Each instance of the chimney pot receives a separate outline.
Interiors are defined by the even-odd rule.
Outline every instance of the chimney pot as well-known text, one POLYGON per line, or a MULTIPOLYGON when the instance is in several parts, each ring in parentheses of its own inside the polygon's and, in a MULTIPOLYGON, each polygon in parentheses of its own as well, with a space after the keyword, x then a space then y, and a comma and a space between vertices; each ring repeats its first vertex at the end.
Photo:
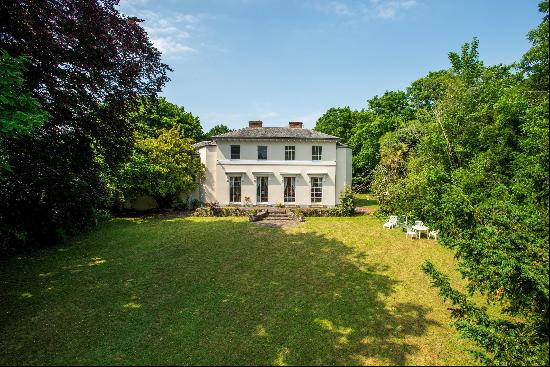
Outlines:
POLYGON ((249 128, 261 128, 263 124, 264 123, 260 120, 255 120, 257 121, 249 121, 249 128))
POLYGON ((293 121, 289 122, 289 128, 303 128, 303 123, 299 121, 293 121))

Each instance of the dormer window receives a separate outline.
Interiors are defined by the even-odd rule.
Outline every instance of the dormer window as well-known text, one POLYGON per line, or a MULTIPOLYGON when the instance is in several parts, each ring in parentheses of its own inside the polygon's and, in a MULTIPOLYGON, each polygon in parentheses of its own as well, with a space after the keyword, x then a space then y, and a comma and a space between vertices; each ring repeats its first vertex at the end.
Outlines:
POLYGON ((322 146, 312 146, 312 160, 314 161, 318 161, 322 160, 322 146))
POLYGON ((258 146, 258 154, 257 159, 260 160, 267 160, 267 146, 258 146))
POLYGON ((231 159, 240 159, 240 145, 231 145, 231 159))

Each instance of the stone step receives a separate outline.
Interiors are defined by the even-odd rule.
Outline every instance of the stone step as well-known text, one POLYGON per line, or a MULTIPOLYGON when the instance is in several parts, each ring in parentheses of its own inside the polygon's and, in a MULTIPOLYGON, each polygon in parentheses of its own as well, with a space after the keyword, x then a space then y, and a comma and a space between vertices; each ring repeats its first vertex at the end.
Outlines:
POLYGON ((273 208, 272 207, 265 209, 270 213, 285 213, 287 212, 285 208, 273 208))
POLYGON ((294 220, 294 218, 287 216, 268 216, 263 219, 266 220, 283 221, 290 221, 294 220))

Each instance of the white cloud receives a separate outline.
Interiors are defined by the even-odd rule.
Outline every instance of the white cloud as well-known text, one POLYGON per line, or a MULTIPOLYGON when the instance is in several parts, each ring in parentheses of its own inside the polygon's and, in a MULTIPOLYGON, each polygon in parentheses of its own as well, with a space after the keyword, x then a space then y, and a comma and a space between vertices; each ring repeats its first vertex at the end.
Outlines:
POLYGON ((343 2, 333 1, 326 3, 319 3, 315 4, 315 8, 319 10, 328 14, 339 16, 347 16, 352 14, 352 12, 347 4, 343 2))
POLYGON ((187 31, 183 31, 179 29, 167 21, 166 20, 162 20, 157 24, 145 22, 143 23, 143 27, 151 37, 155 37, 160 35, 164 35, 173 38, 185 39, 190 37, 190 35, 187 31))
POLYGON ((333 16, 351 19, 372 18, 392 19, 398 17, 408 10, 418 5, 417 0, 345 0, 325 2, 321 0, 316 0, 307 4, 308 6, 322 12, 333 16))
POLYGON ((189 46, 188 46, 169 37, 161 37, 155 38, 151 37, 151 41, 158 50, 162 52, 163 56, 169 57, 172 56, 176 56, 197 51, 189 46))
POLYGON ((191 14, 178 14, 175 16, 175 20, 178 22, 193 23, 195 23, 199 22, 199 17, 191 14))
POLYGON ((171 58, 180 56, 197 51, 189 44, 188 38, 192 38, 190 32, 200 21, 200 17, 196 15, 179 13, 161 14, 146 8, 149 4, 149 0, 123 0, 120 4, 120 11, 124 14, 137 17, 144 20, 141 25, 148 34, 151 41, 156 48, 162 52, 163 56, 171 58))
MULTIPOLYGON (((180 56, 187 53, 196 51, 190 46, 183 41, 191 37, 188 31, 182 29, 185 29, 185 23, 191 18, 177 14, 174 16, 162 17, 157 13, 149 12, 143 23, 143 27, 147 32, 152 42, 163 54, 166 57, 180 56)), ((192 22, 198 21, 193 18, 192 22)))
POLYGON ((376 17, 380 18, 389 19, 399 16, 402 12, 412 8, 416 6, 417 2, 414 0, 371 0, 370 2, 376 17))
POLYGON ((138 10, 142 8, 148 4, 150 0, 121 0, 119 4, 118 5, 121 12, 128 15, 136 15, 138 10))

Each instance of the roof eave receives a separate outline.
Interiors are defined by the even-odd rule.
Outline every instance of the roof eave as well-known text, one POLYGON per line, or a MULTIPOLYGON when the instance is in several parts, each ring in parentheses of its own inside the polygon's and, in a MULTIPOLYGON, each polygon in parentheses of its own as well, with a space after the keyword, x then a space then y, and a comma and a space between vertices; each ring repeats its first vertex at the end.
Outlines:
POLYGON ((220 137, 215 136, 211 138, 215 141, 218 140, 304 140, 327 141, 337 141, 341 140, 337 137, 328 137, 324 138, 318 137, 317 138, 313 137, 224 137, 220 136, 220 137))

